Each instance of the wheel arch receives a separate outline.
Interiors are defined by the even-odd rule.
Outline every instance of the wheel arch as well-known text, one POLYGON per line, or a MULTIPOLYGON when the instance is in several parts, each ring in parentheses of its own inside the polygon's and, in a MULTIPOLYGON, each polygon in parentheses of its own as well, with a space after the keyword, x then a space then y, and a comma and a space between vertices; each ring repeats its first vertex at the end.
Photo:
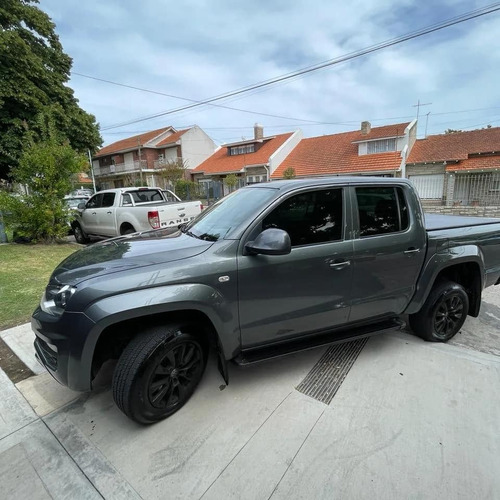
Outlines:
POLYGON ((419 311, 427 299, 436 282, 443 279, 447 279, 458 283, 464 287, 469 297, 469 309, 468 313, 470 316, 477 317, 479 313, 481 301, 481 295, 484 284, 484 261, 483 256, 479 248, 475 246, 468 246, 450 249, 448 252, 435 254, 427 263, 419 279, 416 292, 410 304, 404 313, 408 314, 412 314, 419 311))

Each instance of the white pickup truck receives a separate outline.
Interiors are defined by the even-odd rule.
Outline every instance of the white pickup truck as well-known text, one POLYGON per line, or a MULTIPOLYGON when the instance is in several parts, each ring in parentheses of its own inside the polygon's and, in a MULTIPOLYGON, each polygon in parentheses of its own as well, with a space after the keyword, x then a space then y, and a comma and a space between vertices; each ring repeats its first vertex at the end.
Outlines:
POLYGON ((86 202, 79 205, 75 220, 71 223, 77 243, 88 243, 91 237, 103 238, 129 234, 135 232, 176 226, 194 219, 201 212, 203 207, 200 201, 182 201, 171 191, 147 187, 135 187, 104 190, 94 195, 86 202))

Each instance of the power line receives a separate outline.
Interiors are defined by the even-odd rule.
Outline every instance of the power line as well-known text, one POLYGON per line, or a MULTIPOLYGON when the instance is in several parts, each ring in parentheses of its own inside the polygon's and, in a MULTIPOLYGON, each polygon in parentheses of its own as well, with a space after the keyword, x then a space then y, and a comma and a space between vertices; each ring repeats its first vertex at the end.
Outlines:
POLYGON ((190 109, 222 100, 238 95, 245 94, 257 89, 270 86, 285 81, 292 79, 347 61, 393 46, 400 44, 406 41, 420 37, 430 33, 438 31, 500 10, 500 3, 497 2, 486 7, 474 10, 447 20, 443 22, 434 24, 422 29, 414 31, 402 36, 391 39, 345 55, 280 76, 235 90, 221 94, 217 96, 192 103, 188 105, 176 108, 170 110, 145 117, 105 127, 101 130, 107 130, 133 124, 190 109))

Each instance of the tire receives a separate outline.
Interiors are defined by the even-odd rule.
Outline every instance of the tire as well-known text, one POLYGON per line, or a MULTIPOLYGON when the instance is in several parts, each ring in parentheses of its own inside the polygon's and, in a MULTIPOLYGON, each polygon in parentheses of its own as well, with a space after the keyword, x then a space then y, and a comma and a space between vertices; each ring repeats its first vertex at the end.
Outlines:
POLYGON ((90 242, 90 240, 86 234, 81 227, 79 223, 74 223, 73 228, 74 236, 77 243, 82 244, 86 244, 90 242))
POLYGON ((128 227, 120 234, 125 235, 132 234, 136 232, 136 230, 131 226, 129 227, 128 227))
POLYGON ((428 341, 437 342, 445 342, 451 339, 460 329, 463 325, 468 314, 469 306, 469 298, 463 286, 454 282, 446 280, 435 284, 421 310, 417 314, 410 315, 409 320, 410 325, 414 333, 428 341))
POLYGON ((207 361, 207 353, 196 336, 186 332, 186 328, 178 325, 171 325, 163 327, 153 327, 138 335, 127 345, 118 362, 113 375, 112 388, 114 401, 123 413, 136 422, 143 424, 149 424, 165 419, 183 407, 193 393, 202 377, 207 361))

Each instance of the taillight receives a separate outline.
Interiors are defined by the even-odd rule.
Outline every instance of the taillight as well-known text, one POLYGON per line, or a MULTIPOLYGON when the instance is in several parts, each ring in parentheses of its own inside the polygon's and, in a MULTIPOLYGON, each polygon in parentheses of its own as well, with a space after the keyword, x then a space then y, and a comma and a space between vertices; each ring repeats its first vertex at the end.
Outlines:
POLYGON ((203 204, 200 204, 200 211, 203 211, 204 207, 203 204))
POLYGON ((160 220, 158 211, 149 211, 148 214, 148 221, 150 225, 153 229, 157 229, 160 228, 160 220))

